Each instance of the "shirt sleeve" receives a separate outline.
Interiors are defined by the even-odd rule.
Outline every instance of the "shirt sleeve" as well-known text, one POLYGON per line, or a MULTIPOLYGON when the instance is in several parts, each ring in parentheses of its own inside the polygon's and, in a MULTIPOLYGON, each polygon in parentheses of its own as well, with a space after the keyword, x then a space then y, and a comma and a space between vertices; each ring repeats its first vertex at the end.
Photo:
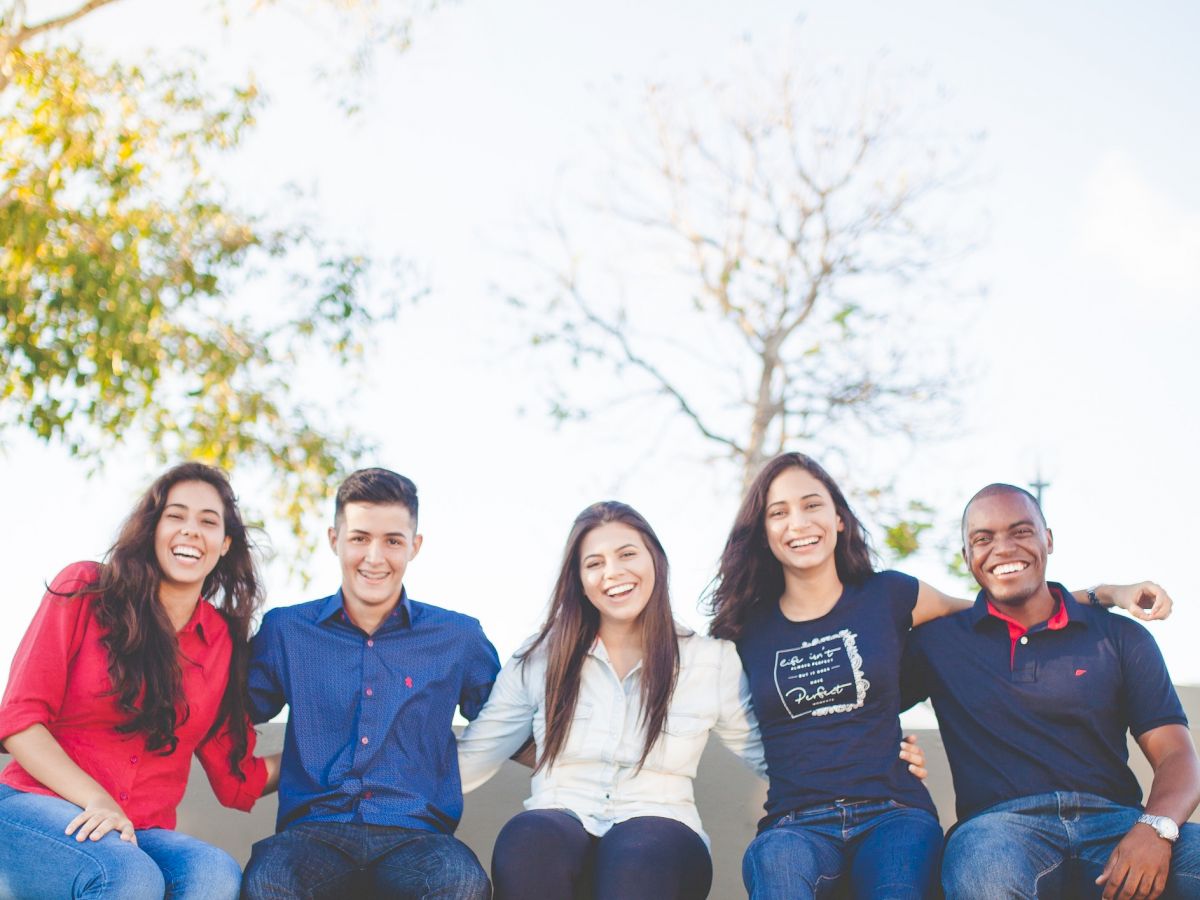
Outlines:
POLYGON ((287 702, 279 669, 282 663, 282 654, 278 651, 280 640, 276 617, 270 611, 264 616, 261 626, 251 642, 251 655, 248 670, 248 684, 249 710, 252 721, 256 723, 266 722, 278 714, 287 702))
POLYGON ((913 576, 893 570, 887 570, 876 576, 884 580, 887 595, 894 620, 899 631, 906 632, 912 627, 913 615, 920 588, 920 581, 913 576))
POLYGON ((469 792, 482 785, 498 771, 505 760, 512 756, 531 737, 536 704, 530 685, 535 675, 515 656, 508 661, 499 675, 484 706, 458 739, 458 761, 463 793, 469 792))
POLYGON ((475 631, 471 639, 471 648, 464 660, 464 674, 458 704, 463 717, 470 721, 477 717, 488 698, 500 668, 499 658, 495 649, 484 633, 479 623, 474 622, 475 631))
POLYGON ((1120 655, 1122 682, 1122 698, 1128 717, 1130 733, 1136 738, 1150 730, 1168 724, 1189 724, 1156 641, 1147 629, 1139 623, 1121 616, 1113 615, 1112 626, 1120 628, 1120 655))
POLYGON ((718 680, 719 703, 718 718, 712 729, 727 747, 761 777, 766 778, 766 768, 761 737, 752 704, 749 682, 733 643, 722 639, 718 680))
POLYGON ((254 756, 256 732, 248 719, 244 724, 247 734, 247 752, 241 763, 241 777, 235 774, 230 768, 230 753, 233 744, 229 721, 215 734, 198 745, 196 752, 216 796, 220 803, 224 806, 248 812, 263 792, 267 777, 266 764, 262 758, 254 756))
POLYGON ((66 692, 71 660, 78 654, 90 617, 90 601, 84 596, 64 596, 96 582, 99 573, 95 563, 76 563, 63 570, 54 580, 42 601, 14 656, 6 689, 0 705, 0 740, 38 724, 49 725, 58 717, 66 692))
POLYGON ((900 709, 904 711, 929 697, 930 690, 927 679, 926 661, 921 647, 922 641, 921 629, 931 627, 927 624, 919 627, 908 634, 904 647, 900 669, 900 709))

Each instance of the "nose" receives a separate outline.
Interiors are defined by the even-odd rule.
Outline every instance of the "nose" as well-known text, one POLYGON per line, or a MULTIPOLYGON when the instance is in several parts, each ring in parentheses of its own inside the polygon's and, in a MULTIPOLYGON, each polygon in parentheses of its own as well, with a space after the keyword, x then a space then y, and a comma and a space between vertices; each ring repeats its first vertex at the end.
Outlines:
POLYGON ((380 542, 376 541, 369 541, 367 545, 365 557, 367 561, 377 561, 382 558, 382 548, 380 542))

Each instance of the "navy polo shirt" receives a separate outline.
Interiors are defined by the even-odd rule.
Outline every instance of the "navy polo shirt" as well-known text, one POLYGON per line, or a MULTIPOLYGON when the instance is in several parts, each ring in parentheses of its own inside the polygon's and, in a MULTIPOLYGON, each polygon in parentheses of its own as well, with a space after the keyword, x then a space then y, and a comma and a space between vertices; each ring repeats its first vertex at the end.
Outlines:
POLYGON ((936 813, 929 792, 898 755, 901 740, 898 671, 919 587, 917 579, 895 571, 876 572, 860 584, 847 584, 835 606, 821 618, 798 622, 785 618, 777 602, 762 603, 753 613, 735 644, 750 682, 752 701, 761 732, 769 784, 763 827, 790 811, 828 804, 836 800, 890 800, 936 813))
POLYGON ((278 831, 300 822, 358 822, 451 834, 461 818, 463 803, 452 722, 456 706, 468 720, 475 718, 486 700, 499 669, 498 656, 476 619, 409 599, 404 591, 394 612, 369 636, 344 616, 341 590, 331 597, 269 611, 252 642, 249 684, 252 719, 262 723, 289 705, 279 791, 278 831))
POLYGON ((1188 723, 1155 640, 1138 621, 1078 603, 1060 584, 1049 584, 1059 604, 1057 615, 1017 637, 1006 621, 991 614, 982 591, 971 609, 924 624, 911 633, 905 658, 903 684, 905 707, 929 696, 934 705, 952 771, 958 816, 961 821, 1000 802, 1053 791, 1088 792, 1129 807, 1141 806, 1141 789, 1128 764, 1127 730, 1136 737, 1158 726, 1188 723))

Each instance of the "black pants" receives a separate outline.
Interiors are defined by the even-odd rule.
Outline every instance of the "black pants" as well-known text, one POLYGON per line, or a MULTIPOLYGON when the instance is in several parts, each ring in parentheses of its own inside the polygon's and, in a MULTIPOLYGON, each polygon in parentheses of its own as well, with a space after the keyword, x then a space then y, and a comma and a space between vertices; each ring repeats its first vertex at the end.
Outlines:
POLYGON ((600 839, 587 833, 579 821, 564 811, 531 809, 511 819, 498 835, 491 862, 495 900, 572 900, 589 897, 599 900, 701 900, 708 895, 712 879, 711 858, 702 840, 689 826, 664 817, 637 817, 615 825, 600 839))

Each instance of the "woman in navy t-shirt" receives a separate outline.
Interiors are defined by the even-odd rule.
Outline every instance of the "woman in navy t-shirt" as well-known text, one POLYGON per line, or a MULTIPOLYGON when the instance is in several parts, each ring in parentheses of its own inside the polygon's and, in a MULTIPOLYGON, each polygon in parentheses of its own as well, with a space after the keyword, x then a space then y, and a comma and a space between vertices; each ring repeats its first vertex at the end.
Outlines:
MULTIPOLYGON (((895 752, 901 740, 899 671, 908 628, 971 606, 901 572, 875 572, 864 530, 835 482, 813 459, 794 452, 769 461, 749 488, 726 544, 711 599, 713 636, 735 641, 750 682, 753 704, 761 730, 770 785, 765 815, 743 861, 743 876, 751 898, 805 898, 847 888, 854 897, 920 898, 931 894, 936 879, 943 835, 928 791, 895 752)), ((1142 586, 1120 594, 1122 602, 1135 604, 1142 586)))

